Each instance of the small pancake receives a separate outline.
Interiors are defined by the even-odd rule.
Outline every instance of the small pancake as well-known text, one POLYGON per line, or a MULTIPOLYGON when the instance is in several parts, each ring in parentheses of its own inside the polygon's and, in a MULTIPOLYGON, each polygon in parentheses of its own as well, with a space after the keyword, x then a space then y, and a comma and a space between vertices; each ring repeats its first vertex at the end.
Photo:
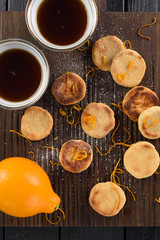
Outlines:
POLYGON ((90 136, 96 138, 102 138, 108 134, 115 126, 115 122, 114 113, 112 109, 107 105, 103 103, 91 103, 87 105, 83 112, 81 116, 81 125, 84 132, 90 136))
POLYGON ((112 61, 111 68, 111 74, 115 82, 120 85, 126 87, 134 87, 138 85, 141 81, 145 73, 146 67, 145 61, 144 60, 140 54, 133 50, 128 49, 124 49, 126 50, 121 51, 115 55, 112 61), (119 80, 118 78, 119 74, 121 77, 122 75, 125 76, 123 80, 119 80))
POLYGON ((110 182, 104 182, 96 184, 93 188, 92 188, 90 193, 89 200, 91 206, 95 211, 104 216, 111 217, 109 216, 113 216, 119 213, 119 212, 123 207, 124 206, 126 201, 126 197, 124 192, 119 186, 114 183, 110 182))
POLYGON ((154 106, 147 109, 141 113, 138 119, 138 126, 139 130, 143 136, 149 139, 155 139, 160 138, 160 107, 158 106, 154 106))
POLYGON ((70 140, 68 141, 62 145, 59 156, 59 160, 64 169, 73 173, 79 173, 87 169, 90 165, 92 161, 93 157, 93 153, 91 148, 89 144, 81 140, 70 140), (79 157, 82 157, 77 153, 80 153, 80 151, 85 151, 87 155, 84 159, 81 160, 75 159, 76 154, 78 154, 79 157))
POLYGON ((138 179, 146 178, 152 176, 158 168, 160 163, 160 159, 159 155, 154 146, 154 145, 146 141, 141 141, 134 144, 132 144, 130 148, 125 152, 124 157, 124 165, 127 171, 133 176, 138 179))
POLYGON ((106 71, 110 71, 112 59, 118 52, 124 49, 124 47, 123 43, 120 39, 115 36, 105 36, 96 41, 93 46, 92 51, 92 59, 95 65, 101 69, 101 70, 106 71), (103 55, 105 58, 105 65, 106 66, 102 67, 103 63, 103 55))
POLYGON ((138 122, 138 118, 141 113, 142 112, 148 108, 152 106, 158 106, 159 104, 159 99, 155 92, 154 92, 148 88, 147 88, 143 86, 138 86, 136 87, 135 87, 129 91, 127 93, 124 98, 123 103, 123 109, 129 116, 131 120, 135 121, 136 117, 138 122), (133 117, 133 118, 131 117, 132 115, 133 117))
POLYGON ((53 119, 50 113, 46 110, 40 107, 36 106, 32 106, 27 109, 22 117, 21 122, 21 133, 29 139, 34 141, 43 139, 44 138, 49 135, 51 130, 53 126, 53 119))
POLYGON ((64 74, 58 78, 54 81, 51 88, 51 92, 55 98, 60 104, 65 105, 70 105, 75 104, 79 102, 85 97, 86 89, 86 85, 83 79, 78 75, 74 73, 70 72, 68 72, 68 84, 67 81, 67 73, 64 74))

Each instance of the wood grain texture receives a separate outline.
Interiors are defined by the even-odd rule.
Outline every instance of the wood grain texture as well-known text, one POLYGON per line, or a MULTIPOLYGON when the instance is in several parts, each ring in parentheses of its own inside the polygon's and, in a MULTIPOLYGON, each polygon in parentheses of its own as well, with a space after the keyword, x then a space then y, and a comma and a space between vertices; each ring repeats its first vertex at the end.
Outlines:
POLYGON ((160 11, 160 1, 158 0, 126 0, 126 11, 133 11, 142 12, 140 11, 145 12, 152 12, 156 11, 154 12, 160 11))
POLYGON ((106 0, 107 4, 106 5, 106 10, 108 11, 112 11, 121 12, 125 11, 125 0, 106 0))
MULTIPOLYGON (((58 110, 61 106, 55 101, 50 92, 50 88, 53 81, 59 76, 67 70, 75 72, 81 76, 86 81, 87 89, 86 96, 80 105, 83 109, 90 101, 103 102, 111 106, 111 102, 121 102, 128 89, 122 87, 115 84, 109 73, 98 71, 93 79, 87 78, 85 66, 93 66, 91 58, 91 48, 84 53, 76 51, 65 53, 58 53, 50 52, 36 43, 29 34, 24 22, 24 13, 14 12, 2 13, 2 20, 3 24, 2 33, 2 38, 13 37, 20 37, 31 41, 41 48, 49 62, 51 70, 51 77, 48 89, 41 100, 36 104, 45 108, 53 115, 54 121, 54 127, 49 137, 41 141, 33 143, 33 150, 36 155, 36 159, 39 163, 49 175, 54 189, 60 196, 62 200, 61 208, 65 210, 66 216, 66 221, 59 224, 62 226, 149 226, 160 225, 160 218, 159 220, 160 209, 159 204, 155 202, 155 197, 159 197, 159 176, 155 175, 152 177, 140 181, 133 178, 126 172, 121 178, 122 183, 131 188, 136 196, 135 204, 130 194, 126 191, 127 202, 123 210, 116 216, 112 218, 106 218, 99 215, 89 206, 88 200, 89 192, 95 183, 109 180, 110 175, 118 159, 123 156, 126 148, 118 147, 106 157, 101 157, 95 150, 94 145, 98 146, 102 152, 106 152, 111 145, 110 134, 102 140, 93 139, 85 134, 81 129, 80 123, 76 128, 71 126, 66 123, 66 119, 60 115, 58 110), (80 174, 72 174, 63 170, 61 167, 54 167, 49 164, 49 160, 58 161, 58 156, 57 152, 43 149, 42 146, 47 145, 60 148, 63 143, 70 139, 83 139, 91 145, 94 152, 94 160, 90 167, 85 171, 80 174), (58 136, 58 141, 54 143, 53 138, 58 136)), ((137 37, 137 29, 147 21, 155 16, 160 20, 160 13, 122 13, 105 13, 104 11, 99 20, 99 25, 91 39, 91 46, 96 39, 107 34, 116 35, 123 40, 127 39, 131 40, 133 49, 137 50, 143 56, 147 63, 147 70, 144 78, 141 84, 155 90, 159 96, 159 54, 159 40, 160 28, 158 24, 151 28, 146 28, 144 33, 153 37, 151 42, 137 37)), ((23 114, 23 110, 17 111, 7 111, 0 109, 1 121, 0 136, 1 134, 0 145, 1 159, 11 156, 22 156, 29 157, 28 152, 30 148, 25 140, 16 135, 9 132, 9 129, 20 131, 20 121, 23 114)), ((32 218, 22 219, 16 219, 1 213, 0 221, 0 225, 13 226, 46 226, 48 225, 43 214, 32 218)), ((127 136, 123 129, 124 125, 132 134, 131 142, 135 142, 144 139, 137 130, 137 124, 132 122, 117 109, 113 108, 115 112, 116 118, 121 120, 121 125, 117 135, 117 139, 125 140, 127 136)), ((159 141, 150 141, 156 145, 157 150, 159 150, 159 141)), ((68 112, 68 106, 63 109, 68 112)), ((123 168, 122 161, 119 167, 123 168)), ((55 219, 51 216, 51 220, 55 219)))
POLYGON ((0 240, 3 240, 4 238, 4 228, 2 227, 0 227, 0 240))
POLYGON ((160 239, 159 235, 160 237, 160 228, 151 227, 145 228, 137 228, 139 227, 135 228, 136 227, 130 228, 131 227, 127 228, 126 229, 126 234, 125 239, 130 240, 158 240, 160 239))
POLYGON ((122 240, 124 239, 123 228, 107 228, 109 227, 103 228, 98 228, 100 227, 94 228, 79 228, 75 227, 77 228, 62 228, 61 233, 61 240, 70 240, 68 239, 82 240, 86 239, 91 240, 102 240, 106 239, 113 240, 122 240))
MULTIPOLYGON (((24 228, 11 228, 7 227, 9 228, 5 228, 4 235, 5 236, 4 240, 45 240, 43 239, 50 240, 59 240, 59 232, 58 228, 24 228)), ((0 240, 4 239, 3 238, 1 239, 0 237, 0 240)))
POLYGON ((2 11, 6 11, 7 9, 7 0, 1 0, 0 3, 0 13, 2 11))
POLYGON ((25 6, 26 6, 28 0, 8 0, 8 11, 21 11, 25 10, 25 6))

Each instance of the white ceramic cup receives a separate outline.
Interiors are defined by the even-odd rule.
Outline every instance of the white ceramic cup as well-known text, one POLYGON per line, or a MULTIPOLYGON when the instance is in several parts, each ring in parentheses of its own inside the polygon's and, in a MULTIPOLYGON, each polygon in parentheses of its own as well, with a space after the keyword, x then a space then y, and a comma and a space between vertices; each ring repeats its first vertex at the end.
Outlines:
POLYGON ((81 0, 85 7, 87 14, 87 24, 86 29, 82 37, 77 41, 72 44, 67 45, 63 46, 54 44, 48 41, 44 38, 40 32, 37 22, 37 12, 40 5, 44 0, 29 0, 26 7, 25 14, 25 18, 27 26, 32 36, 42 44, 46 47, 52 50, 59 51, 66 51, 73 50, 80 47, 81 46, 90 38, 97 24, 98 15, 97 11, 97 7, 94 1, 95 0, 81 0))
POLYGON ((44 55, 37 47, 30 43, 24 40, 18 39, 6 39, 1 41, 0 42, 0 54, 1 54, 6 51, 13 49, 21 49, 26 51, 32 54, 38 61, 41 67, 42 74, 41 75, 41 80, 38 88, 32 96, 31 96, 27 99, 23 101, 14 102, 6 100, 0 97, 0 107, 3 108, 7 109, 14 110, 25 108, 30 106, 37 102, 42 96, 46 90, 49 82, 49 74, 50 76, 49 66, 47 61, 44 55))

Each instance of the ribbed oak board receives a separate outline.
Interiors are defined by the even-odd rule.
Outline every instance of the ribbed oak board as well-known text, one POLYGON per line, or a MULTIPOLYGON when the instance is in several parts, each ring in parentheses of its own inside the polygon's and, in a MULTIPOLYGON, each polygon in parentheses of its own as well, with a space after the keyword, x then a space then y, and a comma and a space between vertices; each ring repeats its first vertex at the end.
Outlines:
MULTIPOLYGON (((9 38, 13 37, 25 39, 37 45, 43 52, 46 56, 49 62, 51 72, 50 81, 47 91, 36 105, 43 107, 51 113, 54 119, 54 127, 49 136, 43 140, 33 143, 32 147, 22 138, 14 134, 9 132, 10 128, 20 132, 20 123, 24 110, 14 111, 9 111, 0 109, 0 160, 13 156, 32 157, 27 153, 31 150, 35 152, 36 160, 41 167, 48 173, 54 190, 62 198, 61 207, 65 212, 66 216, 66 220, 60 222, 59 226, 160 226, 160 206, 155 200, 160 194, 160 176, 156 175, 143 180, 137 180, 125 171, 121 178, 121 183, 131 188, 137 198, 135 203, 127 190, 126 192, 127 201, 124 208, 117 216, 109 218, 100 215, 93 211, 89 204, 88 199, 91 188, 98 182, 108 181, 118 159, 123 157, 126 147, 119 146, 112 150, 107 156, 101 157, 97 152, 93 145, 98 146, 102 152, 107 151, 112 144, 111 139, 112 132, 104 138, 99 140, 89 137, 83 132, 80 124, 75 127, 71 126, 66 122, 66 118, 59 114, 59 108, 63 107, 55 100, 50 91, 53 81, 68 70, 77 73, 85 80, 87 88, 86 96, 80 104, 83 110, 88 103, 95 102, 102 102, 107 104, 115 111, 116 123, 121 120, 121 125, 116 135, 116 141, 124 141, 128 136, 122 127, 126 127, 131 133, 131 137, 130 144, 144 139, 137 128, 137 123, 134 123, 126 116, 115 107, 111 105, 112 102, 117 103, 122 101, 125 94, 129 89, 117 85, 112 79, 110 74, 102 71, 97 71, 95 77, 91 78, 87 78, 85 66, 94 66, 91 57, 91 49, 94 42, 99 38, 106 35, 115 35, 124 40, 129 39, 132 44, 132 48, 140 53, 145 59, 147 66, 146 74, 141 84, 150 88, 159 95, 159 84, 160 70, 159 65, 160 59, 159 55, 160 49, 159 45, 160 39, 160 13, 118 13, 106 12, 106 7, 104 1, 97 1, 99 10, 99 21, 95 32, 90 40, 91 46, 87 51, 83 52, 76 50, 72 52, 62 53, 52 52, 39 45, 30 35, 26 27, 24 17, 24 12, 2 12, 1 16, 0 35, 1 39, 9 38), (42 149, 44 145, 60 148, 62 144, 71 139, 81 139, 89 143, 93 149, 94 157, 91 166, 85 171, 79 174, 73 174, 66 171, 61 166, 52 166, 49 162, 50 158, 54 162, 58 161, 58 151, 42 149), (137 34, 137 31, 140 26, 146 23, 152 22, 153 17, 157 17, 157 24, 151 27, 144 29, 143 33, 151 36, 152 40, 141 39, 137 34), (58 141, 53 140, 54 137, 58 137, 58 141)), ((0 216, 0 226, 53 226, 47 223, 44 213, 31 218, 21 219, 11 217, 1 213, 0 216)), ((159 141, 149 141, 155 145, 159 152, 159 141)), ((65 112, 69 112, 70 107, 64 107, 65 112)), ((122 161, 119 166, 124 169, 122 161)), ((51 220, 56 220, 52 215, 51 220)))

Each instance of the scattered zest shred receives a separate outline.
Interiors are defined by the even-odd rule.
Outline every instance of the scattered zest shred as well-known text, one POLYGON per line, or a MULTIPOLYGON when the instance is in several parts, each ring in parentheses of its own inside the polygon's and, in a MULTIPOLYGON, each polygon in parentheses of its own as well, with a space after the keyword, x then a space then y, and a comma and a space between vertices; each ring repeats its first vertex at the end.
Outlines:
POLYGON ((89 67, 91 66, 86 66, 86 68, 90 68, 91 70, 88 71, 87 74, 88 77, 91 78, 95 75, 95 70, 99 70, 103 68, 105 65, 105 56, 102 56, 102 66, 97 68, 89 67))
POLYGON ((122 102, 118 103, 120 104, 110 103, 113 105, 119 108, 120 112, 121 111, 134 121, 137 122, 138 120, 138 118, 134 116, 128 114, 124 111, 122 106, 122 102))
POLYGON ((57 165, 61 166, 61 164, 59 163, 53 163, 51 159, 50 162, 50 164, 53 165, 57 165))
POLYGON ((35 161, 35 155, 33 151, 29 151, 28 154, 32 154, 32 160, 35 161))
POLYGON ((22 134, 16 131, 12 130, 10 130, 10 132, 15 133, 24 138, 29 142, 30 146, 32 146, 32 144, 30 140, 22 134))
POLYGON ((127 42, 129 45, 129 49, 131 49, 132 45, 131 47, 131 42, 129 40, 125 40, 125 42, 123 44, 124 48, 127 49, 126 44, 127 42))
POLYGON ((155 24, 157 20, 156 20, 155 16, 154 19, 152 23, 150 24, 143 25, 138 31, 138 35, 143 38, 150 40, 151 40, 151 38, 147 36, 143 36, 141 33, 141 30, 145 27, 151 26, 155 24))
POLYGON ((72 125, 73 125, 75 121, 74 122, 74 117, 71 115, 67 115, 67 122, 72 125))
POLYGON ((59 110, 59 111, 62 116, 66 116, 67 115, 61 107, 59 110))
POLYGON ((147 115, 144 119, 144 123, 143 121, 144 126, 146 129, 150 128, 157 123, 160 123, 160 119, 158 122, 152 115, 147 115), (146 120, 149 116, 150 117, 153 119, 153 123, 151 125, 147 126, 146 125, 146 120))
POLYGON ((134 202, 136 200, 134 195, 132 191, 127 187, 121 184, 119 178, 117 174, 119 173, 122 174, 125 172, 123 170, 119 168, 117 169, 118 166, 121 159, 120 158, 116 165, 110 177, 111 181, 112 182, 118 185, 119 186, 126 188, 131 194, 133 198, 134 202))
POLYGON ((80 123, 80 117, 79 115, 78 119, 76 123, 73 114, 72 116, 73 109, 74 109, 79 112, 82 110, 79 104, 76 104, 70 108, 70 113, 72 114, 67 115, 61 107, 59 111, 62 116, 66 116, 67 118, 67 122, 71 125, 75 126, 78 125, 79 121, 80 123))
POLYGON ((103 153, 99 150, 97 146, 95 145, 96 150, 98 151, 100 155, 105 156, 112 150, 114 146, 121 145, 128 147, 132 146, 124 143, 116 143, 113 145, 112 146, 106 153, 103 153))
POLYGON ((96 122, 96 118, 94 114, 89 113, 85 115, 84 120, 84 121, 86 125, 88 130, 92 130, 95 126, 96 122), (91 125, 89 128, 88 124, 91 125))
POLYGON ((117 198, 117 202, 115 207, 113 211, 113 213, 116 211, 119 205, 120 200, 119 197, 118 193, 117 192, 114 187, 113 183, 111 181, 111 185, 115 193, 117 198))
POLYGON ((76 145, 72 150, 72 154, 74 158, 72 159, 75 160, 81 161, 87 158, 87 153, 81 145, 76 145), (80 150, 75 151, 76 150, 76 148, 80 148, 82 150, 80 150), (75 153, 74 154, 74 150, 75 152, 75 153))
POLYGON ((79 112, 82 110, 79 104, 77 104, 73 105, 70 109, 70 113, 72 114, 73 109, 77 110, 79 112))
POLYGON ((47 213, 45 213, 46 220, 51 224, 58 224, 60 222, 61 218, 58 216, 57 215, 58 221, 56 222, 51 222, 48 218, 47 213))
POLYGON ((58 149, 53 147, 47 146, 42 146, 45 148, 52 149, 57 151, 61 151, 58 149))
POLYGON ((77 121, 74 125, 74 126, 78 125, 79 121, 80 123, 80 118, 79 116, 77 121))
POLYGON ((126 77, 132 65, 133 66, 134 65, 134 61, 132 59, 129 63, 129 64, 125 73, 125 74, 118 73, 117 76, 118 80, 122 82, 126 77))
MULTIPOLYGON (((51 224, 58 224, 59 223, 61 219, 60 216, 57 216, 58 220, 57 222, 51 222, 48 218, 47 213, 45 213, 46 220, 51 224)), ((60 208, 59 208, 55 210, 59 210, 62 214, 63 216, 63 220, 65 220, 65 215, 64 211, 60 208)))
POLYGON ((159 204, 160 202, 160 196, 157 200, 155 197, 155 199, 159 204))
POLYGON ((90 47, 90 41, 88 39, 87 43, 87 47, 83 48, 78 48, 79 51, 84 51, 90 47))
POLYGON ((114 145, 112 145, 110 149, 105 153, 103 153, 99 150, 97 146, 95 144, 95 147, 99 154, 103 156, 107 155, 114 147, 114 146, 121 145, 128 147, 132 146, 128 144, 125 143, 130 140, 131 136, 131 135, 127 129, 125 128, 124 128, 126 132, 127 130, 128 135, 129 135, 128 139, 123 142, 118 142, 116 143, 113 138, 118 129, 120 125, 120 121, 118 121, 118 124, 116 128, 111 137, 111 139, 114 145))

